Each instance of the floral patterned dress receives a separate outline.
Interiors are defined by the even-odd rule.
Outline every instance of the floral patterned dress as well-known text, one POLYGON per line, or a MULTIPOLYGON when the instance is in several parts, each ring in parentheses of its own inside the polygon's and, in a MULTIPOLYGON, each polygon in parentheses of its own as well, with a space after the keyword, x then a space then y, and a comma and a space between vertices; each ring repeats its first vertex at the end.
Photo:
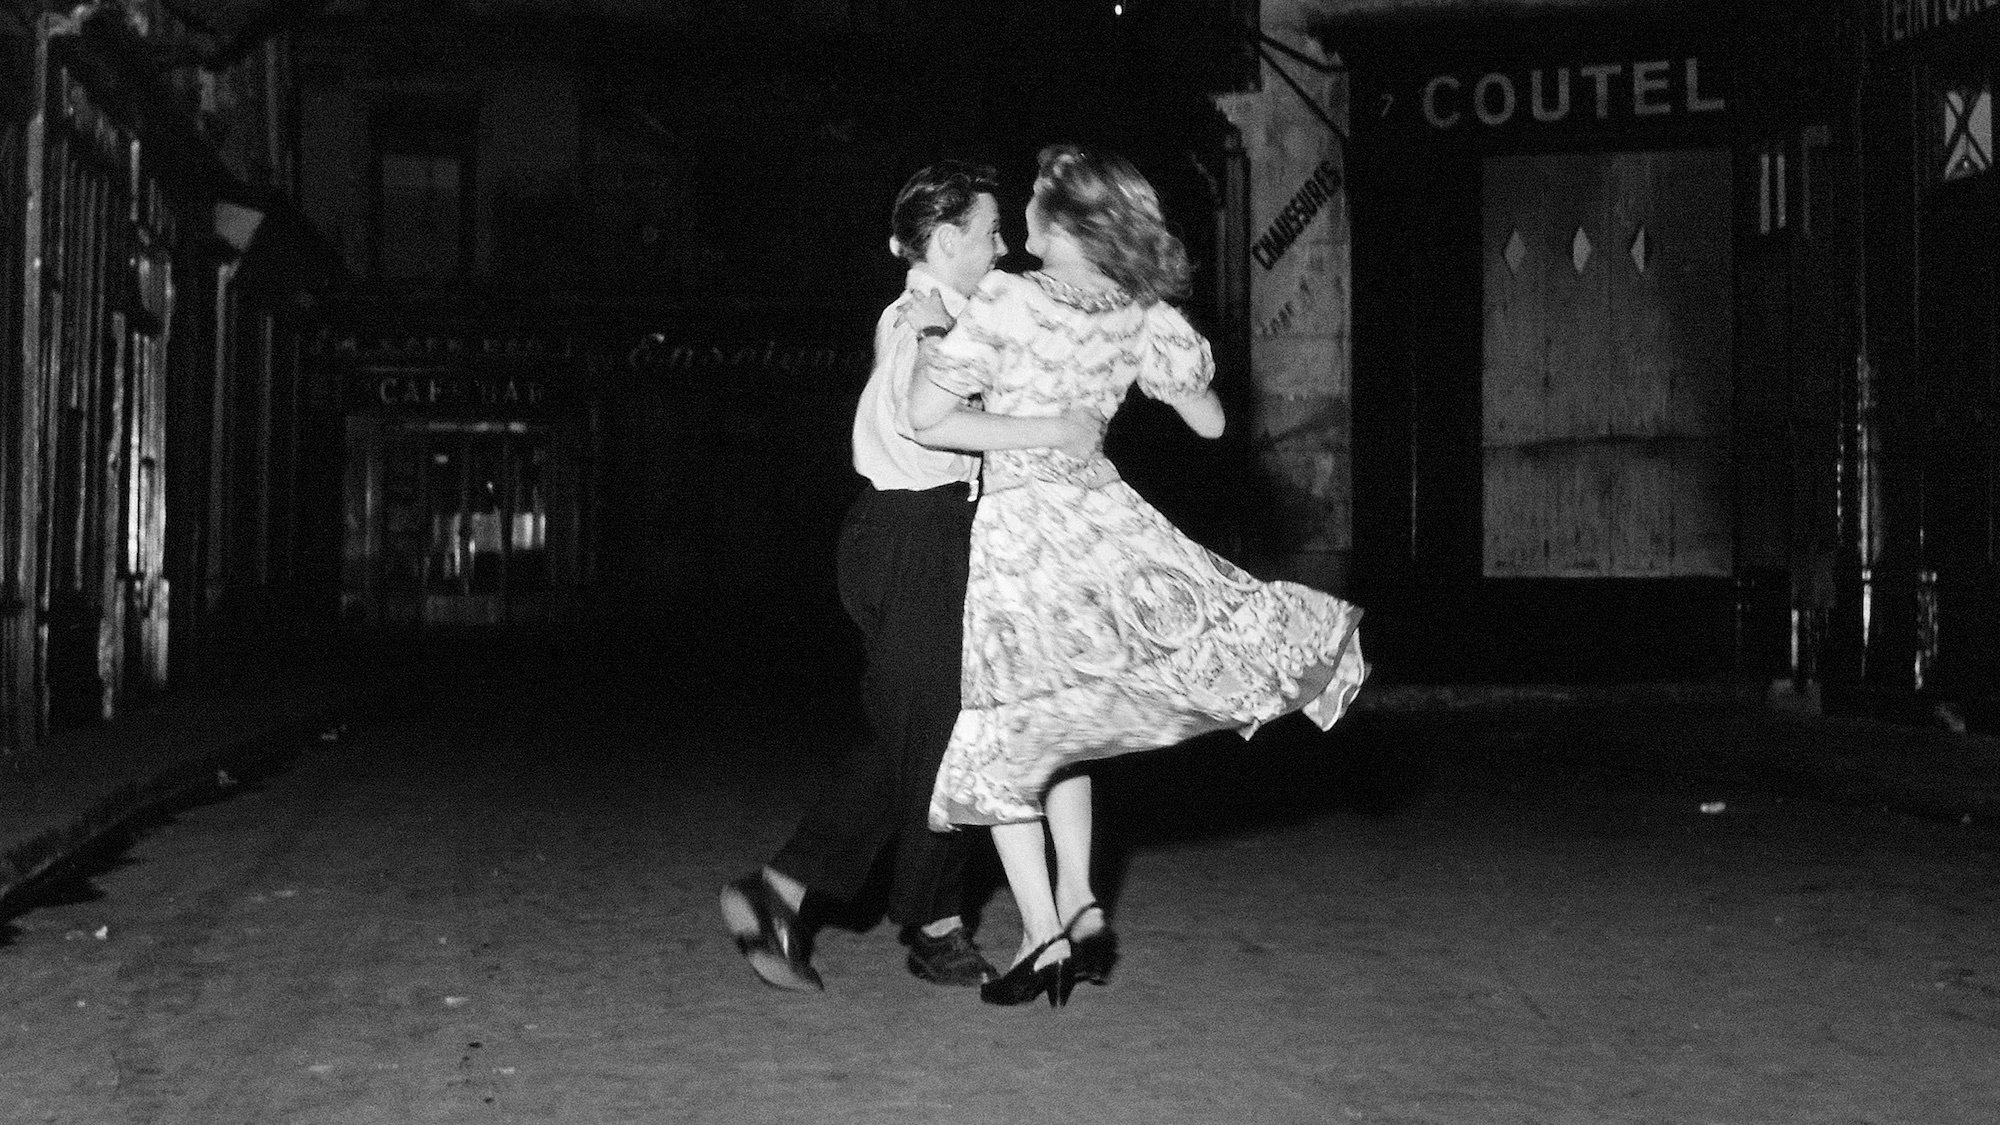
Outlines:
MULTIPOLYGON (((972 537, 964 632, 961 711, 934 788, 929 815, 932 828, 1027 821, 1041 817, 1041 796, 1052 774, 1068 764, 1166 746, 1221 728, 1252 734, 1261 724, 1299 709, 1324 730, 1341 717, 1367 675, 1358 640, 1359 607, 1300 584, 1261 581, 1185 536, 1123 481, 1102 453, 1080 461, 1052 448, 988 453, 972 537)), ((925 368, 934 382, 960 396, 982 395, 989 412, 1047 417, 1080 407, 1113 414, 1131 385, 1169 405, 1204 393, 1214 372, 1208 342, 1166 303, 1142 305, 1120 290, 1084 292, 1042 275, 992 273, 925 368)))

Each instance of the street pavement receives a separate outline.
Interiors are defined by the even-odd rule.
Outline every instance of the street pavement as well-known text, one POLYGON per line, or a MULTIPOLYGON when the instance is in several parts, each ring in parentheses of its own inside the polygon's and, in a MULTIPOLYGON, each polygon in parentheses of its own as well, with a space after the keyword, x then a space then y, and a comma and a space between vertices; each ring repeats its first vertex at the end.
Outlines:
MULTIPOLYGON (((705 635, 638 648, 409 655, 362 679, 404 685, 323 729, 237 758, 228 786, 184 790, 101 848, 11 898, 0 982, 0 1122, 807 1122, 1986 1123, 2000 1100, 2000 839, 1988 741, 1784 713, 1699 689, 1479 691, 1381 685, 1329 735, 1296 721, 1104 764, 1098 776, 1101 884, 1125 952, 1108 986, 1083 988, 1066 1009, 999 1009, 911 978, 877 900, 855 905, 818 938, 825 994, 784 994, 758 985, 720 929, 715 889, 771 854, 835 757, 861 735, 845 638, 705 635)), ((974 919, 989 952, 1012 950, 1018 922, 989 855, 978 871, 974 919)))
POLYGON ((228 788, 234 771, 312 738, 329 735, 347 713, 368 710, 383 694, 365 683, 349 681, 340 665, 319 662, 289 666, 274 675, 205 684, 152 699, 132 700, 115 723, 51 731, 30 753, 0 755, 0 903, 31 891, 31 884, 128 835, 162 806, 228 788))

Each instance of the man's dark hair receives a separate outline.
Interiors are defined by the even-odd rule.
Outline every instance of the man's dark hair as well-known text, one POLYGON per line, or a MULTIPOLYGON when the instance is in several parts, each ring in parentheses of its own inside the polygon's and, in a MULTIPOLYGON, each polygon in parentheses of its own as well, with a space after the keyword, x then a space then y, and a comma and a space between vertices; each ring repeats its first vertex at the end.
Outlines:
POLYGON ((923 260, 933 233, 941 225, 963 226, 981 194, 998 195, 997 175, 993 167, 955 160, 943 160, 924 167, 911 176, 898 193, 892 211, 892 234, 898 245, 901 257, 913 265, 923 260))

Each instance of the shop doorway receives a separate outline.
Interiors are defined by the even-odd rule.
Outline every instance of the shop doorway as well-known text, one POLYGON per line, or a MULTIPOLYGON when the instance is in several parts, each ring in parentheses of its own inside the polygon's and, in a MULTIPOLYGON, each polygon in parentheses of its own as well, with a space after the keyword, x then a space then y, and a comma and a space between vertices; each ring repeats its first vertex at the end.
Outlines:
MULTIPOLYGON (((1992 250, 2000 232, 2000 173, 1994 172, 1993 80, 1984 68, 1948 69, 1934 76, 1926 175, 1917 218, 1916 343, 1910 388, 1897 397, 1912 440, 1903 469, 1914 477, 1914 499, 1905 517, 1915 525, 1915 566, 1917 617, 1913 686, 1962 698, 1990 697, 2000 686, 2000 267, 1992 250)), ((1892 580, 1903 559, 1884 561, 1892 580)))
POLYGON ((358 512, 362 526, 350 526, 350 568, 349 589, 363 598, 366 616, 383 623, 435 628, 546 624, 551 616, 553 585, 550 532, 553 439, 549 425, 516 421, 379 421, 358 418, 349 422, 353 450, 367 459, 358 512))

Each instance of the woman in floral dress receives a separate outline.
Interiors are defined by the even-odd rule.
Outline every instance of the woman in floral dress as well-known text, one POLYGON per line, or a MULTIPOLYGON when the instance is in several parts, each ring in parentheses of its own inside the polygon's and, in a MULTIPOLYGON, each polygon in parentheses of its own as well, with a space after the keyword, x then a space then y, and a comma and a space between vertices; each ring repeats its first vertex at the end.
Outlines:
MULTIPOLYGON (((1060 1005, 1075 979, 1102 981, 1112 955, 1109 925, 1090 888, 1090 781, 1083 773, 1057 774, 1076 763, 1170 745, 1225 727, 1249 736, 1263 723, 1300 709, 1324 730, 1340 718, 1366 675, 1357 637, 1360 608, 1297 583, 1260 581, 1185 536, 1123 481, 1101 451, 1083 461, 1051 448, 988 453, 973 531, 965 623, 961 711, 931 799, 931 827, 990 824, 1025 930, 1013 970, 981 991, 993 1003, 1018 1003, 1044 994, 1060 1005), (1044 820, 1058 860, 1053 886, 1045 857, 1044 820)), ((990 273, 950 331, 940 305, 915 305, 909 315, 924 337, 910 419, 918 435, 975 394, 990 412, 1049 417, 1081 408, 1112 415, 1131 386, 1171 406, 1196 433, 1214 439, 1224 427, 1208 343, 1168 301, 1187 292, 1187 254, 1164 225, 1153 187, 1123 158, 1054 145, 1044 150, 1027 217, 1027 249, 1044 263, 1028 275, 990 273)))

